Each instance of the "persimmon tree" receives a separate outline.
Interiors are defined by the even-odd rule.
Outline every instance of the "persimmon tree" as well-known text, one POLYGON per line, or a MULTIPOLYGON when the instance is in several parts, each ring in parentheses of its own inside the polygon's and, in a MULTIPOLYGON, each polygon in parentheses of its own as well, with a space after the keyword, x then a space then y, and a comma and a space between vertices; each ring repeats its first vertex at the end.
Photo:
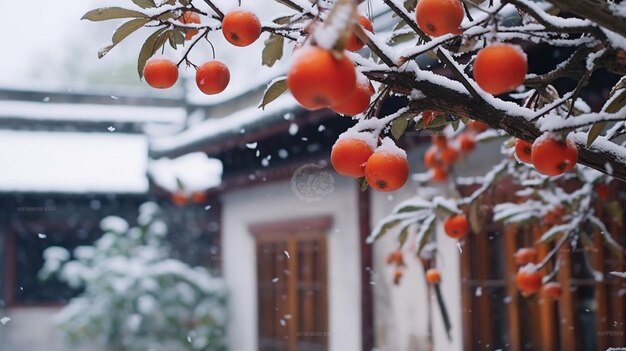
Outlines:
MULTIPOLYGON (((429 172, 412 176, 417 183, 448 182, 452 185, 475 183, 477 189, 467 196, 415 198, 403 202, 376 227, 369 239, 371 243, 385 234, 397 236, 400 249, 389 256, 388 263, 397 267, 394 279, 399 281, 402 275, 404 244, 410 239, 417 243, 415 253, 431 269, 436 242, 432 233, 440 221, 449 237, 462 241, 471 230, 480 231, 478 201, 490 187, 506 177, 515 184, 514 201, 494 205, 494 220, 505 224, 539 221, 547 228, 539 243, 553 243, 553 249, 541 259, 528 247, 516 257, 520 268, 516 283, 524 294, 533 294, 543 287, 549 297, 558 297, 561 287, 551 283, 559 266, 557 251, 564 245, 587 245, 591 232, 599 232, 610 251, 622 259, 624 252, 591 205, 606 199, 609 182, 626 182, 626 25, 626 1, 584 0, 381 0, 396 21, 394 27, 380 34, 368 0, 275 0, 292 13, 274 18, 262 18, 242 8, 227 11, 214 0, 134 0, 129 8, 110 7, 89 11, 83 18, 93 21, 127 19, 113 35, 112 44, 99 51, 100 57, 141 26, 155 29, 138 53, 138 75, 158 89, 172 84, 172 66, 194 66, 200 76, 196 80, 200 91, 209 94, 219 93, 228 83, 228 66, 213 70, 203 69, 212 62, 190 62, 189 53, 212 32, 222 32, 227 41, 237 46, 246 46, 263 36, 266 46, 259 54, 262 64, 270 66, 282 58, 285 45, 292 45, 294 52, 288 75, 270 82, 260 105, 261 109, 288 90, 307 109, 331 108, 338 113, 352 116, 358 122, 338 139, 330 158, 338 173, 357 179, 363 188, 369 186, 378 191, 396 191, 408 181, 410 171, 406 153, 394 143, 408 131, 428 129, 435 133, 423 161, 429 172), (483 177, 469 179, 455 176, 455 163, 482 141, 503 138, 502 156, 483 177), (592 110, 583 97, 591 78, 600 71, 608 71, 617 78, 601 109, 592 110), (541 47, 560 48, 572 53, 545 73, 529 73, 526 53, 541 47), (182 59, 167 65, 153 55, 174 50, 182 52, 182 59), (389 99, 399 97, 405 102, 391 114, 383 114, 382 105, 389 99), (563 79, 576 82, 572 91, 558 91, 554 84, 563 79), (418 64, 423 56, 434 58, 428 67, 418 64), (581 185, 569 192, 564 184, 575 182, 581 185), (216 89, 204 89, 207 83, 219 85, 216 89)), ((441 279, 437 270, 431 270, 427 280, 436 287, 441 279)))

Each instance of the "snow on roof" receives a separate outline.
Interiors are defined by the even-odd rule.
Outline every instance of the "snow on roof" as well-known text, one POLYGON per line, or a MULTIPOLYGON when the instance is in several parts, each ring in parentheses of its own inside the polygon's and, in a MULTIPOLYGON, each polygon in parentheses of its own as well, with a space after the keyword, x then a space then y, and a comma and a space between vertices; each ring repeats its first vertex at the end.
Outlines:
POLYGON ((204 142, 208 139, 230 132, 238 132, 247 125, 300 109, 299 105, 293 97, 289 94, 284 94, 271 103, 262 110, 255 106, 243 109, 228 116, 218 117, 213 117, 203 122, 196 125, 192 128, 178 134, 164 137, 156 137, 150 140, 150 147, 152 151, 163 152, 176 149, 196 143, 204 142))
POLYGON ((87 122, 129 122, 144 123, 148 122, 153 123, 181 123, 185 120, 186 112, 184 108, 175 108, 117 105, 79 104, 12 101, 0 101, 0 118, 19 118, 33 120, 53 120, 87 122))
POLYGON ((202 152, 195 152, 173 159, 162 158, 150 161, 148 166, 149 174, 156 184, 165 189, 171 192, 181 191, 188 193, 203 191, 221 184, 221 179, 223 168, 221 161, 209 157, 202 152), (182 185, 182 190, 179 186, 179 180, 182 185))
POLYGON ((0 130, 0 191, 23 192, 62 192, 73 193, 92 192, 145 193, 149 189, 146 175, 147 165, 147 140, 146 136, 120 134, 84 133, 17 132, 0 130))

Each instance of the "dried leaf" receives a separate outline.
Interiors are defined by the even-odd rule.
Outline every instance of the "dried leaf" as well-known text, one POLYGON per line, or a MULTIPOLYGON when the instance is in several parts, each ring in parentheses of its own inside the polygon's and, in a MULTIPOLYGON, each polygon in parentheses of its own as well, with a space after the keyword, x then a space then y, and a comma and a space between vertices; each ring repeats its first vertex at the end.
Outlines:
POLYGON ((143 78, 143 70, 147 61, 165 42, 167 36, 166 27, 156 30, 151 36, 147 38, 142 47, 139 54, 138 59, 138 63, 137 67, 140 78, 143 78))
POLYGON ((283 54, 284 38, 276 34, 272 33, 266 41, 265 39, 265 46, 262 52, 262 64, 266 66, 271 67, 279 60, 282 58, 283 54))
POLYGON ((133 10, 116 7, 106 7, 92 10, 86 13, 81 19, 86 19, 92 21, 101 21, 113 19, 126 18, 146 18, 150 17, 141 12, 133 10))
POLYGON ((259 105, 260 108, 264 109, 268 104, 276 99, 284 93, 287 89, 286 77, 276 79, 270 83, 265 91, 261 102, 259 105))
POLYGON ((400 116, 402 117, 397 118, 392 122, 391 131, 392 136, 397 140, 401 137, 407 128, 408 126, 408 119, 404 117, 400 116))
POLYGON ((154 0, 132 0, 134 4, 135 3, 138 6, 145 9, 146 8, 152 8, 156 7, 154 0))
POLYGON ((482 233, 482 222, 480 214, 480 205, 478 201, 473 201, 469 207, 468 212, 468 219, 472 232, 478 234, 482 233))

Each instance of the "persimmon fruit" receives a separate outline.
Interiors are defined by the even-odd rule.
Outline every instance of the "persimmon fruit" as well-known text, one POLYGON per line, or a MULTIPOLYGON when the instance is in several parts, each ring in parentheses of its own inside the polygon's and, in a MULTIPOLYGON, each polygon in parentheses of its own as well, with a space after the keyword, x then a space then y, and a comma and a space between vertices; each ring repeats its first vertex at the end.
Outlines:
POLYGON ((498 95, 512 91, 518 87, 523 83, 528 70, 527 58, 525 54, 519 46, 515 45, 498 43, 486 47, 480 50, 477 55, 473 67, 474 72, 473 76, 478 85, 485 91, 494 95, 498 95))
POLYGON ((466 216, 463 214, 455 214, 447 218, 444 222, 444 230, 446 234, 450 237, 454 239, 460 239, 466 236, 469 231, 469 225, 466 216))
POLYGON ((561 297, 562 293, 562 287, 560 283, 556 282, 548 282, 542 286, 541 291, 542 296, 549 298, 553 300, 557 300, 561 297))
POLYGON ((432 37, 436 37, 451 33, 456 34, 460 33, 459 29, 464 17, 464 10, 461 0, 419 0, 417 4, 415 17, 419 27, 423 32, 432 37))
POLYGON ((531 161, 537 171, 545 175, 556 176, 564 173, 574 168, 577 162, 578 156, 578 150, 575 144, 571 139, 559 140, 549 135, 545 135, 536 139, 532 146, 531 153, 531 161))
POLYGON ((538 261, 538 253, 536 249, 532 248, 519 248, 514 255, 514 258, 517 265, 522 266, 526 265, 529 263, 537 263, 538 261))
POLYGON ((484 122, 476 120, 471 120, 467 122, 467 126, 469 129, 474 131, 478 133, 481 133, 485 131, 489 128, 488 124, 484 122))
POLYGON ((144 78, 149 86, 159 89, 164 89, 172 87, 177 82, 179 73, 178 72, 178 67, 171 61, 167 59, 151 59, 146 62, 143 73, 144 78))
MULTIPOLYGON (((199 14, 195 12, 191 11, 185 11, 181 17, 180 16, 180 21, 185 24, 200 24, 201 20, 199 14)), ((194 36, 198 34, 199 30, 197 29, 185 29, 185 40, 189 40, 193 38, 194 36)))
POLYGON ((434 268, 433 268, 426 270, 426 279, 428 283, 433 285, 435 284, 439 284, 441 281, 441 275, 438 269, 434 268))
MULTIPOLYGON (((345 46, 346 50, 353 51, 358 51, 364 46, 364 42, 357 37, 353 32, 348 39, 345 46)), ((370 20, 366 17, 360 14, 357 19, 358 24, 366 30, 373 33, 373 26, 370 20)))
POLYGON ((525 267, 520 268, 516 276, 516 283, 518 288, 525 296, 538 292, 542 285, 542 277, 540 273, 536 271, 534 267, 532 269, 525 267))
POLYGON ((530 164, 532 163, 531 153, 532 149, 532 144, 522 139, 516 139, 515 142, 515 153, 517 157, 518 160, 525 163, 530 164))
POLYGON ((314 46, 299 49, 293 60, 287 76, 287 86, 300 105, 310 110, 339 105, 349 98, 357 85, 357 76, 353 63, 346 55, 336 58, 330 51, 314 46))
POLYGON ((375 92, 374 88, 369 80, 363 76, 364 77, 359 77, 355 88, 349 97, 344 101, 336 105, 329 107, 334 111, 341 114, 352 116, 357 115, 366 111, 370 104, 371 98, 375 92))
POLYGON ((460 134, 457 140, 459 145, 460 150, 465 153, 470 152, 474 150, 476 146, 476 139, 473 134, 467 133, 464 133, 460 134))
POLYGON ((208 62, 197 68, 196 75, 196 83, 200 91, 201 91, 205 94, 210 95, 217 94, 225 90, 229 83, 230 79, 230 72, 227 66, 223 63, 219 61, 214 60, 208 62))
POLYGON ((449 174, 448 169, 444 166, 441 165, 433 167, 432 171, 432 175, 431 179, 436 182, 445 182, 447 179, 449 174))
POLYGON ((235 46, 244 47, 249 45, 256 41, 260 36, 262 29, 261 23, 258 17, 252 12, 240 9, 236 9, 225 14, 222 20, 222 32, 226 40, 235 46))
POLYGON ((331 163, 338 174, 357 178, 365 175, 365 166, 373 152, 372 147, 366 142, 362 140, 354 138, 347 138, 343 139, 339 139, 334 145, 331 152, 331 163))
POLYGON ((401 188, 407 182, 409 174, 409 165, 406 157, 395 153, 384 151, 376 151, 368 159, 365 166, 365 176, 368 183, 375 190, 383 192, 390 192, 401 188))

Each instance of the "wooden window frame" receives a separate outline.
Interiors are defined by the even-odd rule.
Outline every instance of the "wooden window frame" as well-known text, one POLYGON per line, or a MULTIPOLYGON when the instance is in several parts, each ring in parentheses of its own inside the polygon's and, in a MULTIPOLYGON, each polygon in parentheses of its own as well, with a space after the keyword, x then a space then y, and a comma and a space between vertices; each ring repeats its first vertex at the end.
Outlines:
MULTIPOLYGON (((305 240, 320 240, 321 255, 327 261, 323 263, 323 284, 321 288, 322 294, 322 302, 319 308, 323 314, 323 324, 327 333, 329 328, 328 293, 328 259, 327 234, 333 223, 332 216, 321 216, 317 217, 301 218, 265 223, 258 223, 249 225, 249 230, 255 238, 256 251, 258 254, 260 245, 266 242, 275 242, 286 241, 287 251, 290 255, 287 264, 290 272, 298 272, 298 242, 305 240)), ((287 350, 297 350, 298 340, 298 311, 298 280, 291 280, 288 285, 288 310, 290 311, 292 323, 288 323, 289 346, 287 350)), ((257 329, 257 338, 261 340, 261 315, 258 316, 259 325, 257 329)), ((259 306, 259 286, 257 282, 257 306, 259 306)), ((261 264, 257 259, 257 268, 261 264)), ((257 269, 257 279, 260 274, 257 269)))

